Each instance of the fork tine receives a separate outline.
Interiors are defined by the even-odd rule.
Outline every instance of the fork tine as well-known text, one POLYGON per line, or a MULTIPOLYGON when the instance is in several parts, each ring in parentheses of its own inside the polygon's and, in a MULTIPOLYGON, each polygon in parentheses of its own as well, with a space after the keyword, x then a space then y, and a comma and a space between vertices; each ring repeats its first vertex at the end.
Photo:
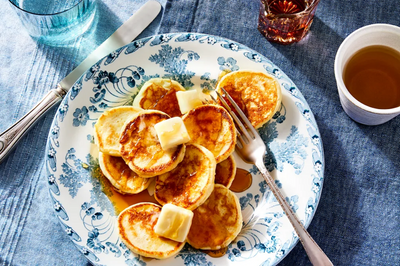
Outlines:
MULTIPOLYGON (((202 102, 204 104, 213 104, 207 99, 203 99, 202 102)), ((214 99, 213 98, 213 100, 214 100, 214 99)))
MULTIPOLYGON (((243 136, 240 130, 235 126, 235 128, 237 135, 238 140, 241 142, 237 143, 239 149, 241 149, 243 148, 243 144, 248 142, 248 139, 243 136)), ((232 110, 229 107, 225 101, 225 105, 223 102, 223 105, 227 106, 227 110, 231 115, 232 110)), ((213 95, 210 94, 211 99, 217 104, 218 104, 217 100, 215 99, 213 95)), ((236 115, 233 112, 234 117, 233 118, 236 122, 236 120, 240 122, 236 115)), ((218 98, 222 97, 221 96, 217 94, 218 98)), ((243 127, 243 124, 242 125, 243 127)))
POLYGON ((239 131, 241 136, 242 136, 240 140, 244 143, 248 143, 251 139, 254 139, 254 137, 250 135, 248 131, 241 121, 237 116, 232 110, 228 104, 219 92, 216 91, 216 93, 219 99, 230 114, 238 127, 237 130, 238 131, 239 131), (244 138, 243 139, 243 134, 246 137, 244 138))
POLYGON ((249 130, 250 130, 254 137, 252 138, 256 138, 257 135, 258 137, 258 133, 257 131, 253 126, 249 120, 240 108, 229 94, 224 88, 221 88, 225 95, 239 115, 242 120, 246 125, 249 130))
POLYGON ((217 100, 216 100, 212 94, 209 95, 212 100, 213 100, 215 104, 218 104, 217 100))

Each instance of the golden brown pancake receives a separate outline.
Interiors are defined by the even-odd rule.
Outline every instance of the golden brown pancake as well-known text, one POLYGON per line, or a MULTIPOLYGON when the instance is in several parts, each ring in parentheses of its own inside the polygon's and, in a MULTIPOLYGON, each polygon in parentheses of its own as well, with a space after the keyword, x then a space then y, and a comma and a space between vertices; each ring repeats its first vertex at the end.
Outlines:
POLYGON ((194 144, 187 144, 186 149, 185 156, 181 163, 173 170, 157 177, 155 187, 155 197, 158 202, 163 205, 170 203, 186 209, 193 210, 207 200, 214 187, 214 183, 216 163, 213 154, 202 146, 194 144))
POLYGON ((100 168, 106 177, 118 192, 122 194, 136 194, 144 190, 149 186, 152 181, 152 178, 144 178, 140 177, 134 172, 133 172, 121 157, 112 156, 99 152, 99 162, 100 168))
POLYGON ((171 117, 182 116, 176 96, 176 91, 185 91, 184 87, 177 82, 173 80, 167 79, 155 78, 146 82, 141 89, 139 93, 134 100, 133 105, 144 109, 148 109, 159 110, 167 114, 171 117))
POLYGON ((259 128, 270 120, 275 113, 279 110, 282 97, 281 87, 277 79, 267 73, 243 70, 229 73, 223 76, 217 86, 217 91, 222 94, 221 88, 224 88, 239 106, 255 128, 259 128))
POLYGON ((161 206, 151 203, 139 203, 129 207, 120 213, 117 221, 120 239, 131 251, 140 255, 152 258, 163 259, 173 256, 181 250, 185 244, 185 242, 177 242, 160 236, 155 233, 153 229, 157 222, 161 211, 161 206))
POLYGON ((229 114, 223 107, 216 105, 201 105, 190 111, 183 116, 183 120, 190 137, 191 138, 190 143, 198 144, 206 148, 213 153, 217 163, 222 161, 229 157, 234 151, 236 143, 236 131, 234 123, 231 116, 229 114))
POLYGON ((209 250, 217 250, 228 246, 238 235, 242 227, 242 216, 239 201, 235 194, 223 185, 216 184, 212 193, 209 197, 206 202, 193 211, 194 215, 189 233, 187 237, 187 240, 190 245, 195 248, 209 250))
POLYGON ((123 128, 120 139, 121 148, 120 149, 120 153, 122 157, 132 170, 142 177, 151 177, 159 175, 172 170, 182 161, 185 153, 185 144, 182 144, 164 151, 162 148, 155 130, 154 125, 169 118, 169 116, 161 111, 151 110, 145 110, 133 119, 127 122, 123 128))
POLYGON ((216 184, 220 184, 225 186, 229 189, 235 177, 236 171, 236 163, 234 158, 231 154, 228 158, 221 162, 217 164, 216 168, 215 181, 216 184))
POLYGON ((120 146, 119 139, 121 132, 122 128, 127 120, 137 115, 142 109, 137 107, 129 106, 120 106, 105 111, 99 118, 95 125, 95 142, 98 146, 100 151, 106 154, 114 156, 120 156, 120 146))

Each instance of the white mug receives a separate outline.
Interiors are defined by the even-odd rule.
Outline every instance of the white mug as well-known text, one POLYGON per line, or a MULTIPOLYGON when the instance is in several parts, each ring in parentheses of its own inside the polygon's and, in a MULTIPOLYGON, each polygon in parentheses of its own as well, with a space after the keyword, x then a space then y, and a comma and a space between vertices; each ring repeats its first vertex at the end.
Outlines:
POLYGON ((348 60, 359 50, 365 47, 373 45, 383 45, 394 49, 400 52, 400 27, 387 24, 372 24, 358 29, 352 33, 343 41, 338 50, 335 59, 334 70, 341 104, 344 110, 350 118, 359 123, 367 125, 378 125, 386 122, 400 114, 400 106, 389 109, 381 109, 373 108, 362 103, 352 96, 346 87, 343 80, 343 70, 348 60))

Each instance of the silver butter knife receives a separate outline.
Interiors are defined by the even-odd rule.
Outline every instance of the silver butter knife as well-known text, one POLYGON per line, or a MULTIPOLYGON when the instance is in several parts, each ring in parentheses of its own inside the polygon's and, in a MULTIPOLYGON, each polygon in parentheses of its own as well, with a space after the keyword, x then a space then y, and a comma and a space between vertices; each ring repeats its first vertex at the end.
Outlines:
POLYGON ((0 163, 2 162, 22 137, 37 120, 50 109, 62 100, 68 91, 86 70, 106 55, 123 46, 133 41, 157 16, 161 9, 161 5, 157 1, 151 0, 145 4, 92 53, 78 66, 62 80, 58 83, 56 88, 49 91, 40 102, 18 121, 2 133, 0 135, 0 163))

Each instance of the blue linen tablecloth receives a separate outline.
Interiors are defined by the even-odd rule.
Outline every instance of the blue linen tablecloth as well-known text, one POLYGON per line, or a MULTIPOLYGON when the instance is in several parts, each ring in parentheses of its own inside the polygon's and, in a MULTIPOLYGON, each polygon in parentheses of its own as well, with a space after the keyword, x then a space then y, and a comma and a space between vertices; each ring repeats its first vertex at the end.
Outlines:
MULTIPOLYGON (((400 116, 380 126, 364 126, 354 122, 346 115, 340 105, 333 71, 334 59, 337 49, 346 36, 358 28, 373 23, 387 23, 400 26, 400 6, 398 1, 346 0, 320 1, 310 33, 301 42, 287 46, 270 43, 257 31, 259 0, 162 0, 163 12, 141 36, 172 32, 198 32, 220 36, 242 43, 266 56, 291 78, 307 100, 318 124, 324 145, 325 163, 325 175, 323 191, 318 208, 308 230, 335 265, 400 265, 400 116)), ((61 229, 54 213, 48 193, 44 162, 44 151, 49 128, 54 115, 55 109, 38 122, 6 160, 0 166, 0 265, 81 265, 90 264, 61 229)), ((75 44, 67 47, 51 47, 33 41, 23 28, 11 6, 5 0, 1 0, 0 53, 0 132, 4 130, 21 117, 98 45, 104 40, 136 10, 147 0, 98 0, 98 25, 91 34, 78 39, 75 44)), ((279 265, 311 265, 300 242, 279 265)))

